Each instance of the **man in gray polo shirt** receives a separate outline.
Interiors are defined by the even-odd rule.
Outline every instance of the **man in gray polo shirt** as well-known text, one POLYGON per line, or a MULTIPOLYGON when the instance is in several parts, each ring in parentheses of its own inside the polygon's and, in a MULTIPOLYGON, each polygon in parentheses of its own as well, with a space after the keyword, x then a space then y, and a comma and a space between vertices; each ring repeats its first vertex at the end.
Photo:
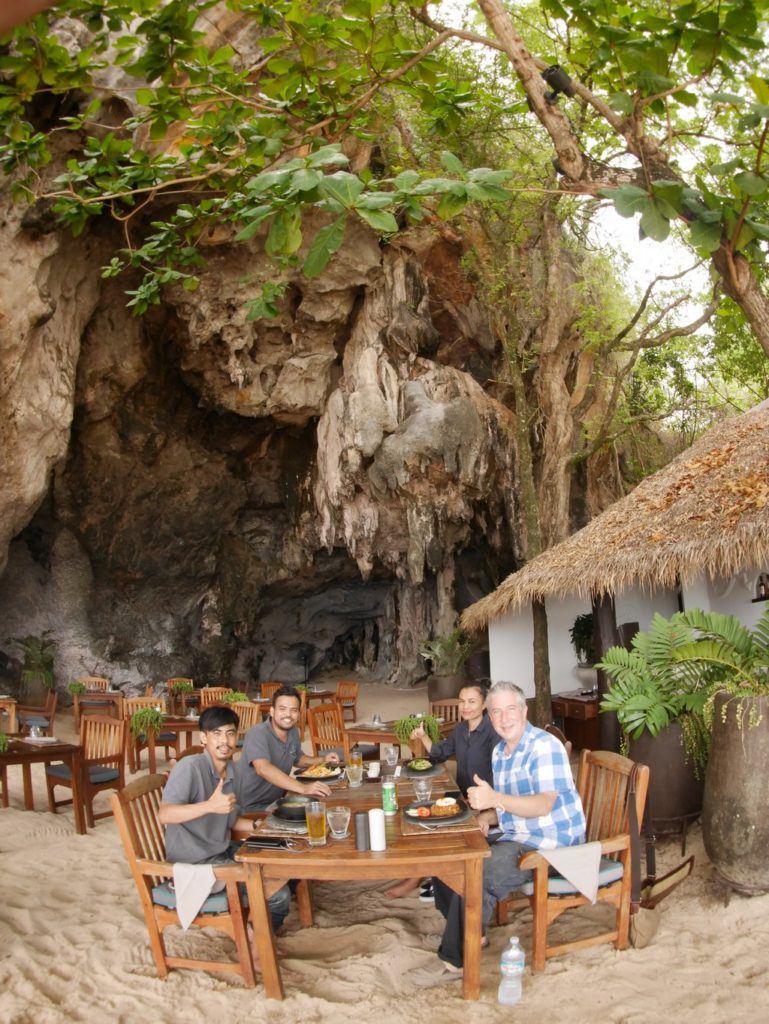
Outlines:
POLYGON ((300 713, 300 695, 294 687, 282 686, 273 694, 271 718, 248 730, 244 740, 242 753, 236 769, 235 790, 239 806, 245 811, 263 810, 286 792, 300 793, 322 799, 331 796, 331 789, 321 781, 303 784, 289 775, 293 766, 304 767, 319 763, 338 764, 339 760, 337 753, 328 753, 322 757, 310 757, 302 752, 301 739, 297 725, 300 713))
MULTIPOLYGON (((213 706, 203 710, 199 720, 200 738, 205 752, 181 759, 172 770, 163 792, 158 818, 166 828, 166 856, 168 861, 195 864, 232 862, 239 843, 231 841, 231 830, 239 818, 239 810, 233 790, 234 776, 233 756, 237 742, 238 716, 231 707, 213 706)), ((280 927, 288 912, 290 900, 290 889, 285 885, 268 900, 274 931, 280 927)), ((253 823, 247 818, 238 823, 248 830, 253 823)))

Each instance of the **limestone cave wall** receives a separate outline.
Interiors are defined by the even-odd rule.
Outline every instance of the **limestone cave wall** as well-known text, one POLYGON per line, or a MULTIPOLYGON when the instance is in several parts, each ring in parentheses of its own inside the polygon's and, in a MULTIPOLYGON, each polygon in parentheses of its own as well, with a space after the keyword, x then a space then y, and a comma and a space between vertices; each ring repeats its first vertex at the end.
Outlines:
MULTIPOLYGON (((348 231, 344 246, 321 277, 311 282, 285 270, 288 287, 280 315, 271 321, 248 321, 246 301, 275 269, 264 259, 258 240, 236 247, 225 234, 212 241, 198 292, 168 291, 160 308, 139 320, 126 308, 125 281, 102 280, 98 270, 117 241, 103 224, 76 241, 55 230, 33 231, 10 203, 1 211, 0 236, 8 257, 0 271, 0 431, 0 608, 1 638, 49 632, 57 644, 58 681, 101 672, 119 681, 155 681, 173 675, 234 682, 272 678, 299 681, 328 666, 364 669, 374 678, 408 686, 424 676, 426 667, 416 652, 421 641, 454 625, 457 610, 489 590, 513 567, 512 415, 484 389, 503 357, 460 266, 460 242, 423 228, 386 247, 362 226, 348 231)), ((13 675, 12 646, 2 642, 6 680, 13 675)))

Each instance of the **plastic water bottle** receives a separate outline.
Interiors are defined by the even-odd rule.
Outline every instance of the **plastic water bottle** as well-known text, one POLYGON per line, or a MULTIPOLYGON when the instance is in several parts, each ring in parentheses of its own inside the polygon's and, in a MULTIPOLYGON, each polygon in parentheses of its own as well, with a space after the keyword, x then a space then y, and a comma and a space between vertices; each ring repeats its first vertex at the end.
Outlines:
POLYGON ((525 955, 518 938, 519 937, 512 936, 508 945, 501 954, 500 965, 501 980, 498 989, 498 1004, 506 1006, 514 1006, 518 1004, 522 995, 522 979, 525 963, 525 955))

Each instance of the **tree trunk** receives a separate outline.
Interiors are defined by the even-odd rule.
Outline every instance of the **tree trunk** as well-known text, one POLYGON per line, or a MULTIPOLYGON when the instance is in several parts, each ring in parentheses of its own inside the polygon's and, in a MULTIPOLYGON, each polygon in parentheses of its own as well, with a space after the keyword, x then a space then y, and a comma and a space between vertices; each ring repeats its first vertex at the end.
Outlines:
MULTIPOLYGON (((600 660, 608 649, 620 643, 616 622, 616 614, 613 596, 604 594, 592 600, 592 605, 594 640, 594 651, 596 660, 600 660)), ((621 731, 615 712, 602 712, 599 717, 601 749, 618 752, 620 748, 621 731)), ((599 699, 605 695, 608 683, 608 677, 603 671, 597 670, 599 699)))
POLYGON ((552 721, 552 702, 550 678, 548 624, 545 602, 534 601, 532 605, 533 639, 533 653, 535 694, 532 718, 533 724, 543 727, 552 721))

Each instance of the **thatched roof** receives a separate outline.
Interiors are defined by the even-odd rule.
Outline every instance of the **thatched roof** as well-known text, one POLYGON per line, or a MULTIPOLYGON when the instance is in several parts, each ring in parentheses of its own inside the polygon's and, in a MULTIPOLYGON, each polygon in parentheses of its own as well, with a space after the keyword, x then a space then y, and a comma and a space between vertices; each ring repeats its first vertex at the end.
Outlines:
POLYGON ((569 538, 538 556, 505 580, 495 591, 466 609, 460 621, 463 627, 477 632, 508 611, 551 596, 616 594, 632 586, 671 588, 702 573, 726 577, 756 565, 769 566, 769 400, 742 415, 730 419, 709 430, 693 446, 569 538))

